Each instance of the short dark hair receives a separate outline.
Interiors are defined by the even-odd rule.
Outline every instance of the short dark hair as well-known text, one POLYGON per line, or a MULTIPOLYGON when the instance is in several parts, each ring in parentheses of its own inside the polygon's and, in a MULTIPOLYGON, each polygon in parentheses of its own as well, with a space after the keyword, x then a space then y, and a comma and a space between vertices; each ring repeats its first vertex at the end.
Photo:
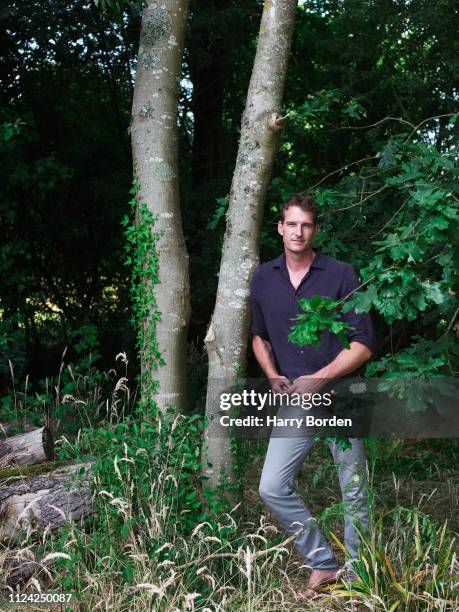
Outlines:
POLYGON ((292 206, 297 206, 305 212, 313 212, 313 217, 314 223, 316 225, 319 213, 319 208, 315 199, 313 196, 304 195, 298 194, 294 194, 290 199, 282 204, 280 211, 280 219, 283 224, 285 217, 285 212, 292 206))

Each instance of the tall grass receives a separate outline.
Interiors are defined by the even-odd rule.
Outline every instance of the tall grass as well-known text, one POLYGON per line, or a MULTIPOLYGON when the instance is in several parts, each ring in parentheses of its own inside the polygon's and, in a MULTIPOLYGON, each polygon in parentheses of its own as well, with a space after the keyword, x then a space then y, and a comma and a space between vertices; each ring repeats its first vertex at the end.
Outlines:
MULTIPOLYGON (((76 437, 66 433, 57 442, 60 458, 92 461, 91 481, 95 499, 96 514, 83 525, 69 524, 57 533, 38 533, 32 527, 19 538, 17 554, 34 563, 37 570, 29 583, 19 587, 21 591, 74 591, 77 608, 82 610, 235 611, 326 610, 443 611, 459 609, 457 563, 453 537, 446 521, 439 525, 417 509, 399 506, 380 513, 374 507, 371 535, 362 539, 361 553, 354 565, 357 576, 353 582, 342 582, 309 603, 299 602, 294 593, 306 582, 307 574, 298 570, 299 562, 292 546, 292 538, 284 539, 279 529, 255 508, 248 516, 242 515, 240 507, 222 509, 211 496, 202 491, 199 465, 202 425, 200 416, 162 416, 153 411, 146 415, 135 412, 126 374, 107 390, 107 376, 97 378, 72 371, 66 379, 61 368, 59 385, 49 385, 55 396, 27 402, 16 390, 14 397, 21 402, 21 414, 26 405, 42 409, 45 403, 72 411, 73 421, 83 415, 83 424, 88 422, 88 408, 97 404, 103 420, 79 431, 76 437)), ((5 547, 0 551, 0 589, 6 589, 11 568, 6 559, 13 553, 5 547)), ((343 549, 339 538, 334 541, 343 549)))
MULTIPOLYGON (((424 515, 413 509, 397 508, 385 515, 380 515, 373 526, 369 537, 361 536, 361 551, 358 559, 351 563, 358 577, 352 582, 333 589, 333 595, 352 603, 365 605, 366 609, 392 611, 409 611, 426 610, 437 611, 456 610, 459 604, 458 593, 458 570, 456 554, 454 549, 455 539, 447 535, 447 520, 438 528, 424 515), (385 521, 390 523, 389 529, 384 528, 385 521)), ((335 537, 335 540, 346 555, 343 544, 335 537)))

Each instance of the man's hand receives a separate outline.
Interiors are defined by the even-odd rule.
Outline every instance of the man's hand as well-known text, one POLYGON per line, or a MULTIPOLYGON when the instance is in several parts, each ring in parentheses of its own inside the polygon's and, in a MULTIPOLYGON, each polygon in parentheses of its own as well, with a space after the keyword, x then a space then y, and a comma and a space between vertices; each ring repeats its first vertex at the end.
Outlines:
POLYGON ((288 390, 289 394, 299 394, 297 395, 311 394, 319 392, 323 386, 327 383, 327 379, 317 377, 317 373, 312 375, 307 375, 301 376, 295 379, 291 385, 288 390))
POLYGON ((339 378, 348 374, 356 370, 370 359, 372 354, 370 349, 365 345, 357 341, 352 341, 349 349, 343 349, 335 358, 331 363, 311 375, 303 375, 294 380, 289 389, 289 394, 296 393, 300 395, 318 392, 332 379, 339 378))
POLYGON ((271 387, 274 393, 290 393, 290 388, 292 384, 288 378, 284 376, 277 375, 276 377, 270 377, 270 381, 271 387))

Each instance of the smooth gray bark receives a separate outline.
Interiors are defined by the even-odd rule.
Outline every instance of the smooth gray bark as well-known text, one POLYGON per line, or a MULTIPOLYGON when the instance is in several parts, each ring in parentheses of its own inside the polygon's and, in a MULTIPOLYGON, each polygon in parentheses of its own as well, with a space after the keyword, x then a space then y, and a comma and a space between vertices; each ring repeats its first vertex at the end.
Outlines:
POLYGON ((203 470, 211 485, 217 484, 221 470, 231 474, 232 456, 229 438, 215 438, 215 428, 218 412, 218 404, 215 400, 228 382, 233 381, 238 373, 245 370, 247 339, 250 313, 249 308, 250 283, 253 272, 258 263, 259 239, 265 196, 270 179, 281 132, 286 120, 280 116, 285 79, 297 4, 297 0, 267 0, 264 4, 255 60, 242 121, 238 154, 232 182, 224 243, 215 308, 211 320, 205 342, 209 358, 209 372, 206 407, 209 424, 205 434, 205 449, 203 459, 203 470), (213 466, 208 468, 207 460, 213 466))
MULTIPOLYGON (((162 315, 156 326, 157 344, 165 363, 154 370, 148 354, 151 347, 147 347, 142 359, 142 379, 155 378, 159 383, 159 392, 154 396, 161 410, 172 404, 182 409, 186 403, 186 332, 190 314, 189 293, 188 258, 182 228, 178 182, 178 137, 177 124, 181 62, 187 17, 188 0, 166 0, 156 2, 149 0, 143 10, 136 79, 133 98, 131 136, 135 175, 139 182, 138 203, 145 203, 157 219, 151 231, 161 234, 157 244, 159 256, 159 282, 154 289, 157 304, 156 308, 162 315)), ((152 306, 146 322, 147 326, 154 325, 152 306)))

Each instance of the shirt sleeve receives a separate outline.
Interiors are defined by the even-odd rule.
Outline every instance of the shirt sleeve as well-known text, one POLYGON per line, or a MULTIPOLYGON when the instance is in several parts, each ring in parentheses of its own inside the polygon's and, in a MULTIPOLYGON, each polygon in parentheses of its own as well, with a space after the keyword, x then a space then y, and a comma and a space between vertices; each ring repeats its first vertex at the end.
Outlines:
MULTIPOLYGON (((369 348, 372 353, 372 358, 376 357, 377 347, 374 329, 371 317, 369 313, 365 313, 357 314, 353 309, 348 312, 343 314, 343 319, 355 328, 348 333, 348 340, 360 342, 369 348)), ((351 293, 361 284, 357 275, 351 266, 346 266, 343 281, 341 288, 341 294, 340 299, 343 299, 351 293)))
POLYGON ((268 341, 269 341, 269 335, 267 331, 263 314, 258 297, 258 287, 260 280, 260 266, 255 271, 252 282, 251 289, 251 297, 250 301, 251 305, 251 321, 250 332, 254 335, 259 336, 268 341))

